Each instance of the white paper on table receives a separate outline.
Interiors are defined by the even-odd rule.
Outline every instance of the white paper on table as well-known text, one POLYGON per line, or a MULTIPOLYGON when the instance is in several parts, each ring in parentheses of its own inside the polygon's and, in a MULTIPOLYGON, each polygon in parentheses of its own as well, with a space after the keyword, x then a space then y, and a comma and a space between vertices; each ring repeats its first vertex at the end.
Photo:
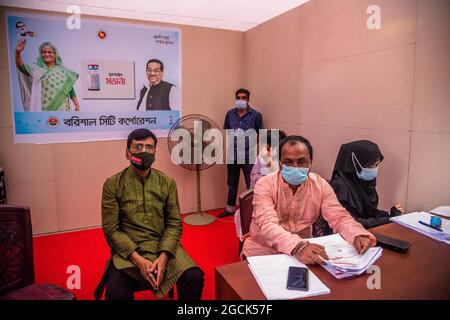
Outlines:
POLYGON ((247 257, 250 269, 254 276, 257 282, 267 299, 271 300, 292 299, 315 296, 330 293, 330 289, 323 284, 311 270, 308 271, 308 291, 287 290, 287 283, 289 266, 306 267, 305 265, 298 261, 295 257, 284 254, 277 254, 275 255, 271 255, 247 257))
POLYGON ((382 247, 374 247, 370 248, 362 255, 359 254, 356 249, 338 234, 332 234, 334 235, 307 239, 311 243, 318 244, 324 246, 328 259, 323 267, 337 278, 339 279, 359 275, 363 273, 377 260, 381 257, 382 251, 382 247))
MULTIPOLYGON (((372 265, 381 257, 382 253, 382 249, 380 248, 377 252, 372 258, 372 259, 368 265, 367 268, 362 269, 358 271, 351 271, 353 272, 347 271, 341 271, 330 265, 323 265, 324 268, 335 277, 335 278, 340 279, 357 276, 362 274, 366 272, 369 268, 372 265)), ((375 249, 373 248, 372 248, 368 250, 375 249)))
POLYGON ((447 217, 450 217, 450 206, 441 206, 429 211, 431 213, 447 217))
POLYGON ((426 212, 414 212, 412 213, 406 214, 394 217, 393 216, 390 220, 403 226, 410 228, 418 232, 434 239, 440 241, 450 244, 450 221, 442 218, 442 224, 440 228, 443 230, 442 232, 431 228, 427 226, 420 224, 419 221, 422 221, 429 224, 432 215, 426 212))

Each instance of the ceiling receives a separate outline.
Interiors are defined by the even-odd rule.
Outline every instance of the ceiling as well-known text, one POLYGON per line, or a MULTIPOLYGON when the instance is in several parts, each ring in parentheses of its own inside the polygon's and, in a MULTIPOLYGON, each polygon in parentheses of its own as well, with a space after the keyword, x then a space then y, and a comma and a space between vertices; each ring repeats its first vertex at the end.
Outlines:
POLYGON ((304 3, 310 0, 1 0, 0 4, 6 6, 52 11, 65 13, 69 5, 79 5, 82 14, 153 21, 181 24, 240 31, 246 31, 254 27, 304 3))

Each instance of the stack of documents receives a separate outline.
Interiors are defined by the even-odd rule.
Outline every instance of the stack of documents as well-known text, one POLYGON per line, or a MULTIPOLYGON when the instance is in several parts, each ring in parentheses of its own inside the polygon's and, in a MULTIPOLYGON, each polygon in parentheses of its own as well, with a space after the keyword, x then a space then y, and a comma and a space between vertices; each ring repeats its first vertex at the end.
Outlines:
POLYGON ((288 271, 290 266, 305 267, 305 265, 298 261, 295 257, 283 254, 277 254, 275 255, 255 256, 247 258, 251 272, 252 272, 257 282, 267 299, 271 300, 290 299, 302 298, 330 293, 330 289, 323 284, 311 270, 308 271, 308 291, 287 290, 288 271))
POLYGON ((414 212, 412 213, 390 218, 390 220, 396 223, 401 225, 412 229, 420 233, 437 240, 450 244, 450 221, 442 218, 442 224, 440 228, 442 231, 437 230, 419 223, 421 221, 429 224, 431 219, 432 215, 426 212, 414 212))
POLYGON ((372 264, 382 256, 382 247, 371 247, 367 252, 362 255, 359 254, 356 249, 345 240, 338 234, 333 234, 333 235, 316 238, 306 239, 311 243, 318 244, 324 246, 329 260, 324 260, 325 264, 321 265, 329 272, 338 279, 350 277, 365 273, 372 264))

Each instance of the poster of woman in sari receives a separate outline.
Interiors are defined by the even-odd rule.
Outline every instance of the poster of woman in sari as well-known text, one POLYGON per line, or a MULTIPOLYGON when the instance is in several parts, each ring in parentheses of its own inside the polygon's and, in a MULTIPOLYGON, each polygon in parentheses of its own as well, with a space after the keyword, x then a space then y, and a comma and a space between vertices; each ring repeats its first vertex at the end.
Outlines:
POLYGON ((182 115, 181 30, 173 27, 163 27, 141 22, 127 22, 83 16, 79 28, 69 28, 66 23, 69 16, 57 13, 48 13, 6 12, 6 18, 10 90, 15 143, 35 143, 39 144, 113 140, 125 139, 129 132, 138 128, 147 128, 160 137, 166 136, 172 126, 182 115), (145 97, 140 95, 144 85, 147 89, 145 97), (142 97, 141 108, 137 107, 142 97))
POLYGON ((71 111, 69 100, 73 101, 73 111, 79 111, 80 107, 73 85, 78 78, 78 74, 64 66, 61 58, 56 47, 51 42, 45 42, 40 45, 37 58, 35 64, 25 64, 22 59, 21 53, 25 48, 27 39, 23 38, 18 41, 15 51, 15 59, 18 72, 20 86, 20 90, 24 111, 38 112, 41 111, 71 111))

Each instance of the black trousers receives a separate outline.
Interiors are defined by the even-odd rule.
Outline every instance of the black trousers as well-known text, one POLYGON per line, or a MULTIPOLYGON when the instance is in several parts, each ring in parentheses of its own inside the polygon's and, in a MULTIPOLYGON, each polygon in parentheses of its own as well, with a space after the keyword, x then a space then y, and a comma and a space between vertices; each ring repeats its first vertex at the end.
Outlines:
POLYGON ((236 206, 236 200, 238 191, 240 175, 241 169, 243 172, 247 189, 251 188, 250 187, 250 175, 254 164, 227 164, 227 174, 228 194, 227 205, 232 206, 236 206))
MULTIPOLYGON (((105 300, 134 300, 134 293, 139 290, 139 285, 138 281, 122 271, 116 269, 113 263, 111 262, 106 275, 106 287, 105 300)), ((178 280, 176 284, 177 288, 178 300, 199 300, 201 299, 204 283, 204 272, 198 267, 192 267, 185 271, 178 280)))

